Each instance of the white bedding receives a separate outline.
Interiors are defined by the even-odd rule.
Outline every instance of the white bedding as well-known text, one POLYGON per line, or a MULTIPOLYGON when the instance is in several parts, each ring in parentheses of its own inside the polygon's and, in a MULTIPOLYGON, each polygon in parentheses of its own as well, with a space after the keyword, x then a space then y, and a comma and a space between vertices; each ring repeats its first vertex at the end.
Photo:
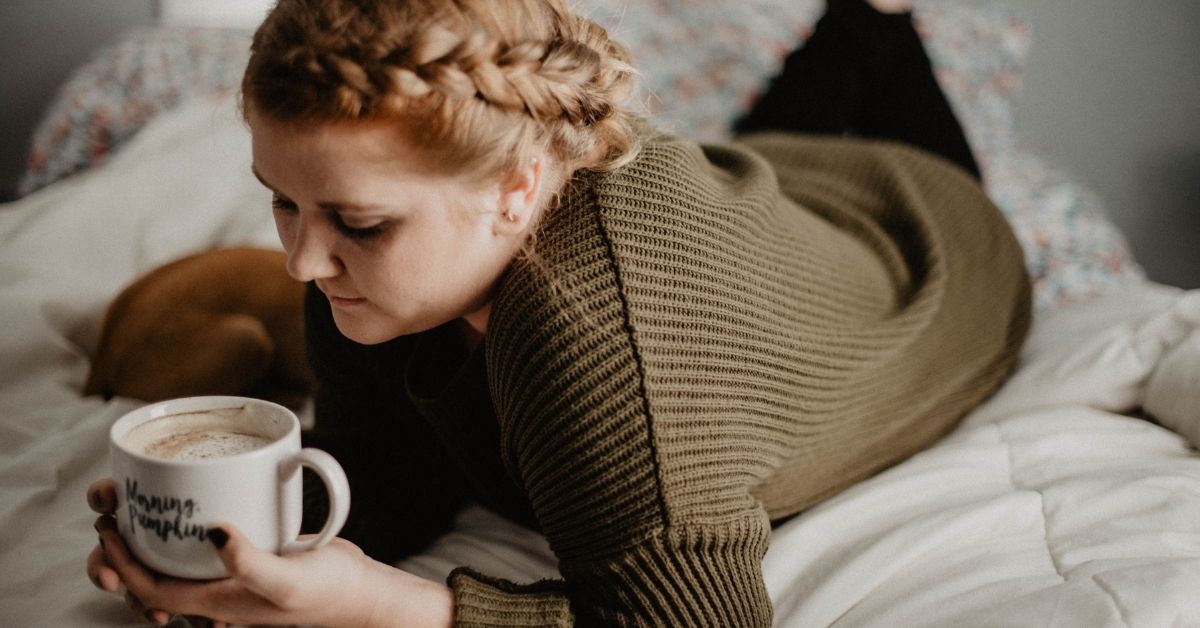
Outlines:
MULTIPOLYGON (((1200 384, 1190 385, 1200 362, 1200 294, 1148 283, 1037 319, 1017 376, 939 445, 778 527, 763 567, 779 626, 1200 626, 1200 457, 1180 435, 1132 414, 1141 406, 1171 408, 1175 429, 1200 435, 1200 384)), ((0 626, 137 625, 119 598, 95 591, 84 576, 83 561, 96 539, 82 492, 92 480, 107 474, 106 432, 111 422, 137 402, 79 398, 104 305, 137 274, 181 255, 210 246, 244 244, 277 247, 266 194, 250 175, 248 135, 228 102, 196 104, 155 120, 105 167, 66 180, 0 209, 0 626)), ((455 532, 403 566, 434 579, 461 563, 520 580, 554 575, 554 563, 543 540, 478 508, 462 513, 455 532)))

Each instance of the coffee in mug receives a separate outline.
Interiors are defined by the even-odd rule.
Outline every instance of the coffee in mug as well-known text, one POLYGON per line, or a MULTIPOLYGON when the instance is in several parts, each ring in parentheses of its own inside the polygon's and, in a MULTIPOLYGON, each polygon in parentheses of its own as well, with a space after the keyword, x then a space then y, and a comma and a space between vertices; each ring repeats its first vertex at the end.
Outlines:
POLYGON ((243 407, 237 407, 164 416, 143 423, 130 430, 123 443, 130 449, 152 457, 168 460, 198 460, 231 456, 264 447, 272 442, 268 425, 266 430, 261 424, 263 416, 243 407))
POLYGON ((117 521, 119 531, 135 556, 154 570, 178 577, 204 579, 226 576, 227 572, 205 534, 219 523, 232 523, 259 547, 282 554, 314 548, 329 542, 344 524, 349 508, 349 488, 343 470, 331 456, 317 449, 300 449, 300 420, 286 407, 252 398, 211 396, 177 399, 149 405, 124 415, 110 430, 113 476, 117 484, 117 521), (329 495, 330 515, 323 529, 313 538, 297 541, 302 515, 301 467, 311 467, 323 481, 329 495))

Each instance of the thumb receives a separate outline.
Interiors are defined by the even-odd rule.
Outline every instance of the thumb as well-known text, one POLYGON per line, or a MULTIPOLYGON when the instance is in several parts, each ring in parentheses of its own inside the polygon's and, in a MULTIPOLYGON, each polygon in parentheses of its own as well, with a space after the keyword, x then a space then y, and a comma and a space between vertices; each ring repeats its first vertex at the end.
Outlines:
POLYGON ((258 548, 232 524, 222 524, 208 530, 205 537, 214 545, 220 559, 228 571, 231 577, 252 592, 270 600, 276 600, 286 585, 287 580, 284 576, 285 565, 281 558, 273 553, 258 548))

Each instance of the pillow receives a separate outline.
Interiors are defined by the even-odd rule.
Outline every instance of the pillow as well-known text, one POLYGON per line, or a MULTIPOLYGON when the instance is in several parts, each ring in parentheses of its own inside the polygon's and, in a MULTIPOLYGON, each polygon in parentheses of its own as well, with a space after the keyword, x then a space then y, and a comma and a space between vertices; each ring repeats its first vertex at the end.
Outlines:
MULTIPOLYGON (((702 141, 727 138, 731 122, 748 109, 787 54, 806 37, 823 10, 824 0, 758 0, 751 2, 676 0, 581 0, 576 8, 608 28, 614 37, 628 46, 645 78, 637 95, 644 111, 661 128, 702 141)), ((187 98, 236 89, 248 55, 248 30, 172 26, 135 29, 70 75, 35 133, 28 169, 18 189, 23 195, 104 160, 153 116, 187 98)), ((1027 29, 1017 13, 997 3, 940 4, 918 5, 918 25, 948 94, 985 169, 992 151, 1012 143, 1011 103, 1027 48, 1027 29)))
MULTIPOLYGON (((585 0, 580 9, 609 29, 612 36, 628 47, 645 80, 640 97, 654 121, 662 128, 703 141, 727 138, 731 122, 747 110, 779 68, 785 56, 811 34, 812 28, 824 9, 824 0, 759 0, 752 2, 661 0, 585 0)), ((1029 28, 1021 13, 999 2, 927 2, 916 3, 914 24, 924 41, 940 81, 981 161, 1014 143, 1012 110, 1029 47, 1029 28)))
POLYGON ((1134 259, 1125 237, 1105 214, 1103 205, 1092 191, 1079 184, 1066 173, 1035 154, 1018 147, 1012 150, 997 153, 992 159, 987 181, 987 192, 1005 214, 1023 248, 1032 283, 1035 311, 1056 310, 1145 280, 1144 272, 1134 259))
MULTIPOLYGON (((1010 220, 1024 249, 1033 284, 1035 307, 1041 311, 1083 300, 1144 277, 1122 235, 1108 219, 1095 196, 1062 173, 1020 147, 1013 115, 1031 42, 1030 25, 1022 12, 995 0, 948 2, 917 0, 914 10, 915 26, 926 47, 937 78, 962 125, 981 168, 989 194, 1010 220)), ((643 71, 644 84, 637 99, 660 128, 705 141, 727 139, 732 122, 747 111, 781 65, 784 57, 807 37, 824 9, 824 0, 760 0, 749 2, 662 0, 586 0, 583 9, 630 49, 635 65, 643 71)))
POLYGON ((1200 414, 1194 412, 1200 397, 1192 384, 1198 381, 1193 365, 1200 365, 1196 334, 1200 332, 1200 291, 1187 291, 1155 284, 1146 284, 1132 291, 1104 295, 1085 308, 1065 308, 1045 315, 1035 323, 1022 352, 1020 366, 1000 389, 965 420, 975 426, 997 421, 1039 408, 1076 405, 1122 414, 1154 408, 1165 426, 1189 438, 1200 433, 1200 414))
MULTIPOLYGON (((1012 114, 1031 40, 1030 25, 1022 13, 997 0, 916 0, 915 21, 941 84, 962 125, 982 170, 989 193, 1009 218, 1024 248, 1039 310, 1059 307, 1143 278, 1125 241, 1094 196, 1061 172, 1020 148, 1012 114)), ((659 127, 694 139, 716 141, 729 137, 731 123, 749 109, 789 52, 805 39, 824 9, 824 0, 577 0, 576 9, 598 21, 628 47, 643 76, 635 104, 659 127)), ((65 84, 35 135, 29 169, 19 188, 24 194, 102 161, 156 114, 186 99, 237 89, 248 54, 248 30, 161 27, 134 31, 80 68, 65 84)))
POLYGON ((18 194, 25 195, 57 180, 101 163, 157 114, 189 98, 219 95, 237 89, 249 54, 250 32, 244 30, 186 27, 147 27, 130 31, 73 72, 61 87, 34 133, 27 169, 18 185, 18 194))
POLYGON ((1191 318, 1180 321, 1190 323, 1189 335, 1184 340, 1167 351, 1149 378, 1142 401, 1143 410, 1166 427, 1186 437, 1194 448, 1200 449, 1200 413, 1195 409, 1200 408, 1200 291, 1190 294, 1193 304, 1190 312, 1180 314, 1191 318))

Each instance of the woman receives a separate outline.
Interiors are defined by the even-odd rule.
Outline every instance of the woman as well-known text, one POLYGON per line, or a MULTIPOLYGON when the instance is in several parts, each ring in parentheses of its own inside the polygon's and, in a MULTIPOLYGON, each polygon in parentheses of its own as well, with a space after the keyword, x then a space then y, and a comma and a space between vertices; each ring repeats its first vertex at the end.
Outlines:
MULTIPOLYGON (((292 276, 309 284, 306 312, 311 358, 318 379, 317 424, 308 441, 337 455, 351 477, 355 506, 341 542, 285 558, 258 551, 230 526, 210 535, 233 577, 203 584, 160 578, 131 561, 107 514, 99 519, 102 546, 89 557, 88 574, 104 590, 127 585, 129 605, 159 623, 171 612, 204 615, 223 622, 347 625, 550 624, 769 625, 773 615, 760 570, 772 525, 912 454, 941 436, 1003 381, 1029 326, 1029 288, 1020 250, 1003 218, 981 191, 969 148, 936 84, 908 14, 894 1, 834 1, 808 44, 794 54, 730 146, 703 146, 653 133, 620 106, 632 75, 626 53, 592 22, 570 15, 561 0, 394 1, 282 0, 258 31, 243 86, 244 113, 252 131, 255 173, 274 193, 274 213, 292 276), (560 562, 563 580, 517 585, 460 567, 443 587, 387 565, 426 546, 470 500, 545 533, 560 562), (908 143, 850 138, 851 133, 908 143)), ((100 481, 88 495, 94 509, 112 511, 111 481, 100 481)))

